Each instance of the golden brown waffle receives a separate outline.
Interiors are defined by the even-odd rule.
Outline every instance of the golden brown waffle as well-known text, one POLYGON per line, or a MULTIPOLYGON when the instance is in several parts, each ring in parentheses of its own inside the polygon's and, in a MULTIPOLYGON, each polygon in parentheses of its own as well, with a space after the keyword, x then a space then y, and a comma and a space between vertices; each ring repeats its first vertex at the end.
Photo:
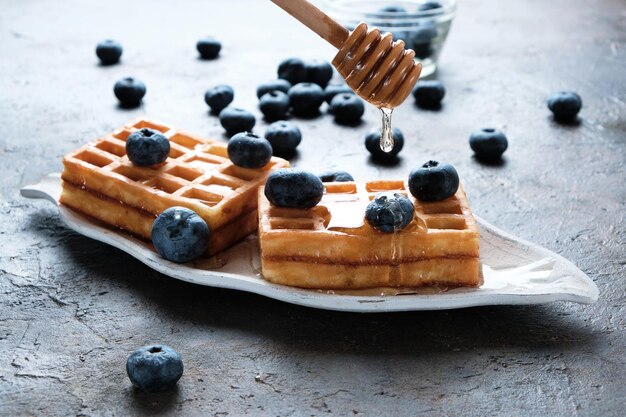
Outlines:
POLYGON ((288 161, 273 157, 267 165, 260 169, 248 169, 235 166, 228 158, 225 145, 177 130, 167 125, 144 119, 139 119, 67 155, 63 161, 63 189, 60 202, 78 211, 113 226, 121 228, 141 238, 150 239, 152 224, 158 214, 171 206, 182 206, 193 210, 205 220, 211 230, 208 254, 213 254, 226 248, 255 230, 257 226, 257 190, 272 170, 289 166, 288 161), (132 132, 145 127, 154 129, 163 133, 170 140, 170 156, 164 163, 150 167, 139 167, 130 162, 125 151, 125 141, 132 132))
POLYGON ((465 194, 461 186, 455 195, 443 201, 428 203, 417 200, 407 192, 407 185, 402 181, 372 181, 365 183, 327 183, 322 201, 313 209, 299 209, 283 208, 271 205, 264 195, 263 190, 259 190, 259 233, 263 276, 269 281, 285 285, 308 288, 345 290, 384 287, 417 287, 427 285, 458 286, 478 286, 483 282, 479 270, 479 233, 465 194), (415 207, 415 217, 408 227, 397 233, 383 233, 373 229, 364 219, 366 205, 381 191, 392 191, 408 195, 415 207))

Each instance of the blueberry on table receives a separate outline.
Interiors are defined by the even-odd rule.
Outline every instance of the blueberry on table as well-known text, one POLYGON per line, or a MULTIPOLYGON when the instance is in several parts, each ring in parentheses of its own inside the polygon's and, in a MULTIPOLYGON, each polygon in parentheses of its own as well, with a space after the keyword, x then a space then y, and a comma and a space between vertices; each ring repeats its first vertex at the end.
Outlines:
POLYGON ((280 169, 270 174, 267 179, 264 190, 265 195, 272 204, 281 207, 306 209, 313 207, 319 203, 323 196, 324 188, 322 181, 317 176, 310 172, 297 169, 280 169))
POLYGON ((284 119, 288 113, 290 106, 288 94, 278 90, 274 90, 263 95, 260 99, 259 108, 264 115, 266 120, 273 121, 284 119))
POLYGON ((355 181, 351 174, 346 171, 340 170, 329 170, 319 174, 319 177, 322 182, 348 182, 355 181))
POLYGON ((488 161, 500 159, 502 155, 508 147, 508 143, 506 135, 501 131, 491 128, 484 128, 474 132, 470 135, 469 140, 470 147, 474 151, 477 158, 488 161))
POLYGON ((293 153, 298 145, 300 144, 302 137, 300 129, 293 123, 285 121, 278 121, 271 124, 267 129, 264 136, 270 143, 273 149, 274 154, 279 155, 287 155, 293 153))
POLYGON ((153 244, 158 253, 164 258, 172 262, 181 263, 189 262, 198 258, 205 253, 208 247, 210 232, 208 225, 198 214, 188 208, 175 206, 164 210, 156 219, 153 224, 151 232, 151 236, 153 244))
POLYGON ((287 94, 292 85, 289 81, 282 79, 278 79, 271 81, 262 83, 258 85, 256 92, 257 96, 259 99, 264 95, 269 92, 277 90, 283 92, 287 94))
POLYGON ((131 77, 127 77, 116 82, 114 86, 114 94, 119 101, 121 106, 125 108, 131 108, 138 107, 146 93, 146 87, 144 83, 131 77))
POLYGON ((566 122, 575 120, 582 107, 582 99, 577 93, 569 91, 565 91, 563 92, 559 92, 552 95, 547 99, 547 105, 554 115, 554 118, 559 121, 564 121, 566 122))
POLYGON ((231 107, 225 107, 219 114, 219 119, 221 124, 230 136, 240 132, 251 131, 256 123, 255 115, 243 109, 231 107))
POLYGON ((231 86, 227 85, 217 85, 207 90, 205 93, 204 99, 206 103, 210 108, 213 114, 218 114, 231 103, 234 99, 234 90, 231 86))
POLYGON ((221 51, 222 45, 219 41, 212 37, 207 37, 197 41, 196 48, 199 53, 201 58, 205 60, 209 60, 216 59, 221 51))
POLYGON ((100 61, 102 65, 112 65, 118 63, 122 54, 123 50, 122 46, 119 42, 112 40, 105 40, 97 44, 96 49, 96 54, 100 61))
POLYGON ((148 128, 142 128, 130 134, 126 141, 126 152, 129 159, 132 163, 138 166, 150 166, 164 162, 169 155, 170 149, 170 144, 168 139, 160 132, 156 130, 148 128))
POLYGON ((426 81, 418 81, 413 91, 413 95, 416 100, 416 104, 420 107, 428 109, 436 109, 440 107, 445 94, 445 89, 442 83, 437 80, 430 80, 426 81))
POLYGON ((134 351, 128 358, 126 366, 127 374, 133 385, 142 390, 148 392, 155 392, 167 390, 174 387, 183 373, 183 363, 179 354, 173 349, 164 345, 148 345, 134 351))
POLYGON ((256 169, 264 167, 270 160, 272 156, 272 147, 269 141, 254 134, 249 132, 242 132, 233 136, 229 141, 227 147, 227 152, 230 159, 234 164, 240 167, 256 169))
POLYGON ((317 114, 319 112, 319 108, 324 101, 324 90, 319 85, 312 83, 300 83, 293 86, 288 93, 291 107, 294 114, 300 116, 308 116, 317 114))
POLYGON ((393 192, 381 192, 376 195, 366 208, 365 217, 368 223, 375 229, 385 233, 391 233, 400 231, 410 224, 414 216, 414 207, 409 198, 402 194, 393 192))
POLYGON ((404 145, 404 137, 402 131, 397 128, 393 128, 392 131, 394 142, 394 148, 389 152, 384 152, 380 147, 381 130, 380 128, 374 129, 367 133, 365 137, 365 146, 373 158, 378 160, 385 161, 394 160, 402 149, 404 145))
POLYGON ((324 99, 329 105, 333 98, 338 94, 355 94, 353 90, 349 86, 345 85, 328 85, 324 90, 324 99))
POLYGON ((312 60, 305 63, 306 75, 305 82, 308 82, 317 84, 324 89, 327 86, 333 75, 333 67, 329 62, 320 60, 312 60))
POLYGON ((425 163, 421 166, 411 171, 408 183, 410 192, 416 199, 427 202, 440 201, 450 197, 454 195, 458 189, 459 185, 459 177, 455 168, 449 164, 431 160, 425 163))
POLYGON ((354 94, 337 94, 330 102, 329 112, 334 115, 335 120, 338 124, 347 125, 353 125, 359 122, 365 111, 364 101, 354 94))
POLYGON ((300 83, 305 81, 307 74, 305 63, 301 59, 297 58, 288 58, 281 62, 278 67, 277 74, 279 79, 285 79, 293 85, 300 83))

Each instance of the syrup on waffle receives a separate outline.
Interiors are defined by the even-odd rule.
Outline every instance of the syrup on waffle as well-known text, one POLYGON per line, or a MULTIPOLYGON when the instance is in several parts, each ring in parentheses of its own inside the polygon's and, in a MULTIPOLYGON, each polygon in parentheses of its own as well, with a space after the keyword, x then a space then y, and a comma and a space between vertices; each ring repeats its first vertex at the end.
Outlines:
POLYGON ((247 169, 236 166, 228 159, 226 145, 183 132, 164 124, 146 119, 139 119, 67 155, 63 161, 63 188, 60 203, 112 226, 118 227, 144 239, 150 240, 152 224, 159 213, 172 206, 182 206, 193 210, 205 220, 211 230, 208 253, 212 255, 230 246, 257 229, 257 190, 272 170, 289 166, 288 161, 273 157, 265 167, 258 169, 247 169), (149 167, 135 166, 126 156, 125 141, 132 132, 142 128, 150 128, 161 132, 170 140, 170 155, 164 163, 149 167))
POLYGON ((296 209, 273 206, 264 195, 263 190, 259 190, 259 233, 263 276, 270 282, 305 288, 344 290, 386 287, 416 287, 428 285, 457 286, 478 286, 483 283, 479 270, 479 233, 465 194, 461 186, 454 196, 439 202, 421 202, 407 192, 407 184, 402 181, 383 181, 362 183, 346 182, 327 183, 324 196, 318 205, 310 209, 296 209), (391 191, 407 195, 415 206, 415 217, 404 230, 394 233, 382 233, 372 228, 364 219, 366 205, 381 191, 391 191))

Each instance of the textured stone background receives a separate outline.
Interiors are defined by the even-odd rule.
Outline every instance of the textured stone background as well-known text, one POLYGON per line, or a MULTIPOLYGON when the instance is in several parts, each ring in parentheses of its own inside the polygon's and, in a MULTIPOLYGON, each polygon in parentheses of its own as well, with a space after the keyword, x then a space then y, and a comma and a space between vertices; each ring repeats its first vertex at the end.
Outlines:
POLYGON ((295 164, 303 168, 340 167, 361 179, 403 176, 415 165, 433 157, 456 165, 476 213, 499 227, 569 257, 600 286, 600 300, 590 307, 566 303, 524 307, 486 307, 452 311, 370 315, 335 313, 298 307, 243 293, 188 285, 159 275, 123 253, 67 230, 50 204, 20 198, 19 188, 61 168, 63 154, 142 113, 211 137, 223 137, 216 118, 208 116, 202 98, 205 88, 220 82, 236 87, 236 104, 256 111, 255 84, 274 78, 276 63, 288 56, 331 58, 333 50, 267 1, 15 1, 0 0, 0 238, 0 415, 390 415, 621 416, 625 408, 625 241, 626 79, 626 3, 618 0, 497 1, 463 0, 445 50, 439 75, 449 92, 441 112, 420 111, 410 101, 397 111, 396 122, 408 139, 400 164, 389 168, 372 165, 362 144, 363 133, 379 123, 376 109, 369 108, 360 128, 337 127, 328 116, 299 123, 305 137, 295 164), (133 349, 149 342, 164 342, 181 351, 187 369, 175 392, 150 396, 134 391, 125 374, 125 359, 133 349), (471 131, 487 125, 505 129, 511 143, 503 166, 482 166, 473 159, 466 140, 471 131), (575 89, 584 99, 581 125, 562 127, 553 122, 543 102, 547 94, 560 89, 575 89), (128 74, 144 80, 148 88, 144 108, 132 111, 118 110, 111 89, 115 80, 128 74), (97 65, 93 46, 106 36, 120 40, 125 48, 122 65, 104 68, 97 65), (215 62, 198 61, 194 48, 196 39, 208 33, 224 40, 223 57, 215 62))

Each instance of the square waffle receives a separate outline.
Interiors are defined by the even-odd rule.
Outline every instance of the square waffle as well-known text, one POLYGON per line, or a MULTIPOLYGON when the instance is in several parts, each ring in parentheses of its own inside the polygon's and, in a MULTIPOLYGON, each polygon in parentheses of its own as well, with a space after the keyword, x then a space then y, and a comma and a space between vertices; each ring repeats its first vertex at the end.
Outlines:
POLYGON ((462 187, 450 198, 437 202, 424 202, 417 200, 408 192, 406 182, 382 180, 363 183, 341 182, 325 184, 325 193, 319 204, 311 209, 297 209, 274 206, 265 197, 263 190, 259 190, 259 230, 262 271, 264 277, 270 282, 305 288, 347 290, 386 287, 418 287, 428 285, 457 286, 478 286, 483 283, 479 270, 479 232, 462 187), (382 233, 372 228, 364 219, 367 204, 381 191, 391 191, 407 195, 415 206, 415 215, 411 223, 403 230, 395 233, 382 233))
POLYGON ((211 231, 208 254, 212 255, 230 246, 257 229, 257 190, 272 170, 289 166, 288 161, 273 157, 265 167, 258 169, 246 169, 234 165, 227 156, 226 145, 183 132, 164 124, 144 119, 139 119, 65 156, 63 162, 61 203, 75 210, 108 224, 125 230, 143 239, 150 240, 152 224, 159 213, 172 206, 182 206, 193 210, 205 220, 211 231), (126 156, 125 141, 132 132, 145 127, 162 132, 170 140, 170 155, 164 163, 149 167, 135 166, 126 156))

